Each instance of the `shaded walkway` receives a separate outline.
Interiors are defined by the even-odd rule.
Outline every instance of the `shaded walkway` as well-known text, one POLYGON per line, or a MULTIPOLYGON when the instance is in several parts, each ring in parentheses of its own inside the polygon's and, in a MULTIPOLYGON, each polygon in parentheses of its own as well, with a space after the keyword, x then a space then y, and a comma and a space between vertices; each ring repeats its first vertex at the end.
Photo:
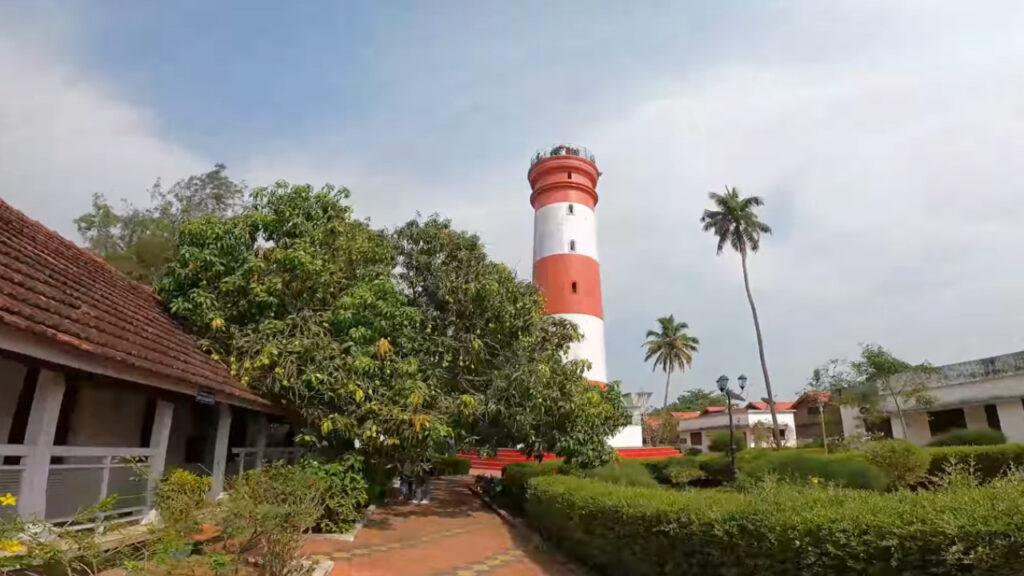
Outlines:
POLYGON ((469 489, 472 484, 472 477, 437 478, 433 487, 432 503, 425 505, 404 504, 378 508, 353 542, 348 542, 311 537, 305 551, 317 556, 329 557, 335 561, 334 576, 402 576, 565 575, 582 574, 554 554, 536 548, 530 535, 520 533, 483 504, 469 489))

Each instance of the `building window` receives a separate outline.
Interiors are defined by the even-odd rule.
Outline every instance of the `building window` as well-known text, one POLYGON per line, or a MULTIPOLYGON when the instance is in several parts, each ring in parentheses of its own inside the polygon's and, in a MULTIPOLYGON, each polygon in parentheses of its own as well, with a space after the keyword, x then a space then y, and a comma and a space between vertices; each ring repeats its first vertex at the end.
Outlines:
POLYGON ((967 428, 965 412, 961 407, 955 409, 941 410, 928 412, 928 423, 931 435, 932 437, 954 429, 963 429, 967 428))
POLYGON ((703 441, 702 432, 690 432, 690 445, 699 447, 703 445, 703 441))
POLYGON ((567 172, 567 179, 572 180, 572 174, 571 172, 567 172))
POLYGON ((574 240, 570 240, 569 244, 569 248, 570 252, 576 252, 576 241, 574 240))
POLYGON ((995 430, 1001 430, 1001 424, 996 405, 992 404, 986 404, 984 407, 988 427, 995 430))
POLYGON ((567 214, 569 215, 573 215, 574 213, 574 204, 570 203, 567 207, 567 214))
POLYGON ((577 282, 573 281, 571 284, 571 290, 573 294, 577 294, 578 289, 577 284, 577 282))

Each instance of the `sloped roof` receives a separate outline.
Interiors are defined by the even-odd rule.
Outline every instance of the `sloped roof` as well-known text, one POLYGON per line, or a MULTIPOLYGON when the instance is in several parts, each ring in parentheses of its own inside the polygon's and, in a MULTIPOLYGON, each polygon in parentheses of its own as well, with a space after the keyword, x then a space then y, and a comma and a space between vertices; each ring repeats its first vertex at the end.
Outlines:
MULTIPOLYGON (((186 389, 203 386, 234 399, 263 405, 268 404, 250 391, 241 387, 224 366, 216 362, 201 350, 196 340, 189 335, 165 312, 150 289, 129 279, 98 257, 69 241, 0 200, 0 325, 39 336, 56 346, 88 354, 113 368, 130 368, 132 374, 140 373, 155 376, 157 380, 168 380, 186 389)), ((128 380, 150 384, 149 378, 124 377, 128 380)))
MULTIPOLYGON (((756 401, 754 402, 749 402, 745 407, 749 409, 760 410, 768 410, 769 406, 768 403, 761 401, 756 401)), ((790 401, 776 401, 775 404, 777 410, 790 410, 796 402, 790 401)))
POLYGON ((830 403, 832 399, 831 393, 827 391, 818 392, 811 390, 809 390, 802 393, 793 404, 794 407, 807 402, 817 402, 817 396, 820 396, 822 403, 825 404, 830 403))

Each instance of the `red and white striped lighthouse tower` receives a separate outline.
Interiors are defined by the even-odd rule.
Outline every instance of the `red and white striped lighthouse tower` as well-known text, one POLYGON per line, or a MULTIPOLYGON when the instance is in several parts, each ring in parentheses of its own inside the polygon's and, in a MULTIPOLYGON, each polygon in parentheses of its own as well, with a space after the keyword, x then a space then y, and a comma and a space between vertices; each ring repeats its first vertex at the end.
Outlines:
POLYGON ((533 280, 545 298, 546 312, 574 321, 584 337, 571 347, 569 358, 589 360, 591 367, 585 375, 589 380, 602 386, 607 383, 604 326, 597 241, 596 205, 598 200, 596 188, 600 173, 591 154, 583 148, 561 145, 535 156, 527 175, 532 189, 531 202, 535 212, 533 280))

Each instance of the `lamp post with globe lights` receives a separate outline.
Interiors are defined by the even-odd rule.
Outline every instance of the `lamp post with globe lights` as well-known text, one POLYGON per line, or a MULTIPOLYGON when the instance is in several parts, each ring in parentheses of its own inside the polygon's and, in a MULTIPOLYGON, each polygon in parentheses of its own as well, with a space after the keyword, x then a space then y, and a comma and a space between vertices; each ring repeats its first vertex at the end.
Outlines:
POLYGON ((743 401, 742 393, 747 385, 747 377, 741 374, 737 379, 741 394, 734 393, 728 386, 729 378, 725 375, 721 375, 716 381, 719 391, 725 395, 727 403, 727 408, 729 424, 729 446, 730 462, 732 477, 736 478, 736 457, 735 434, 734 422, 732 408, 732 401, 735 399, 743 401))

